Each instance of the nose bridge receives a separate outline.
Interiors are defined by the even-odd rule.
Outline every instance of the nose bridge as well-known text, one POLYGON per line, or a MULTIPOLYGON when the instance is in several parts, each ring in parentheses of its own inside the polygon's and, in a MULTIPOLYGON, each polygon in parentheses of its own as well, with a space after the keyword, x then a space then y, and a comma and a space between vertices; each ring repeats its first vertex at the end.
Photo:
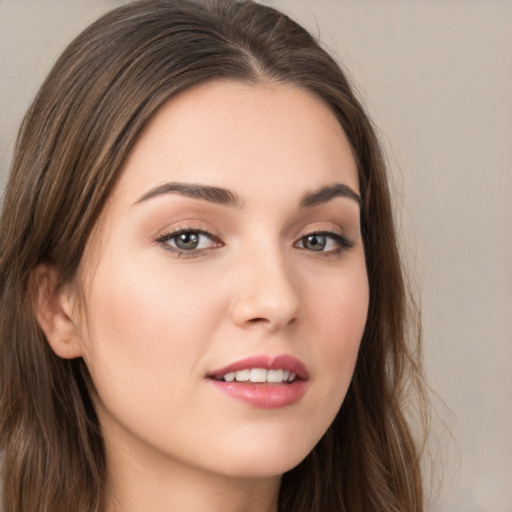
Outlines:
POLYGON ((272 329, 276 329, 290 323, 296 319, 300 303, 298 284, 291 263, 286 257, 286 248, 282 248, 278 243, 273 244, 267 241, 266 243, 259 243, 257 248, 253 245, 243 251, 242 260, 237 276, 238 284, 233 307, 233 316, 236 323, 245 327, 260 325, 272 329))

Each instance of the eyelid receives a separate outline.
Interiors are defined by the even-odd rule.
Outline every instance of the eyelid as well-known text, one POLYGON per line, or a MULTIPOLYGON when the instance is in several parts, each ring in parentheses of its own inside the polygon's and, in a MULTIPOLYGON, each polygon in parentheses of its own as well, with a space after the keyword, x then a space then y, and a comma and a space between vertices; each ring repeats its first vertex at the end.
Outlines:
MULTIPOLYGON (((211 250, 223 247, 225 244, 219 235, 215 233, 209 228, 205 228, 201 226, 182 225, 172 228, 170 228, 154 238, 154 242, 160 245, 165 250, 173 254, 177 257, 188 258, 196 257, 208 254, 211 250), (191 249, 184 249, 176 246, 169 243, 169 241, 187 233, 197 234, 208 238, 211 242, 208 247, 203 247, 191 249)), ((341 254, 352 248, 355 242, 347 237, 340 228, 328 227, 315 227, 311 226, 310 229, 306 230, 293 242, 292 246, 308 253, 323 257, 332 257, 341 256, 341 254), (336 247, 325 250, 320 250, 316 251, 304 246, 300 246, 308 236, 314 235, 327 237, 334 241, 336 247)))
MULTIPOLYGON (((343 252, 352 248, 355 242, 347 237, 342 231, 334 228, 318 228, 309 230, 300 235, 300 237, 295 241, 293 245, 296 246, 307 237, 314 235, 331 237, 340 245, 335 249, 324 251, 319 251, 315 254, 324 256, 333 255, 338 255, 343 252)), ((314 254, 315 251, 309 251, 304 247, 298 247, 314 254)))
POLYGON ((206 253, 213 249, 222 247, 224 244, 219 236, 209 230, 200 227, 184 226, 180 226, 175 228, 171 228, 155 238, 155 243, 159 244, 167 251, 174 254, 179 257, 193 257, 205 254, 206 253), (209 247, 197 249, 186 250, 175 247, 166 242, 186 233, 193 233, 208 237, 212 242, 213 246, 209 247))

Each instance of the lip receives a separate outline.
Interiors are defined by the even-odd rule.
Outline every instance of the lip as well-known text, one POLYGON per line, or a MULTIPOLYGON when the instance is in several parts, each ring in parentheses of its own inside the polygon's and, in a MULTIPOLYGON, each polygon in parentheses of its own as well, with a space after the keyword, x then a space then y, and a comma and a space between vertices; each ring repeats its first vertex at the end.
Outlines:
POLYGON ((299 401, 305 393, 308 385, 308 372, 304 364, 295 357, 288 355, 273 356, 269 355, 260 355, 243 359, 207 374, 209 384, 224 394, 235 400, 256 408, 267 409, 277 409, 291 405, 299 401), (248 368, 262 368, 268 370, 285 369, 298 375, 293 383, 284 384, 229 382, 218 380, 228 373, 243 370, 248 368))

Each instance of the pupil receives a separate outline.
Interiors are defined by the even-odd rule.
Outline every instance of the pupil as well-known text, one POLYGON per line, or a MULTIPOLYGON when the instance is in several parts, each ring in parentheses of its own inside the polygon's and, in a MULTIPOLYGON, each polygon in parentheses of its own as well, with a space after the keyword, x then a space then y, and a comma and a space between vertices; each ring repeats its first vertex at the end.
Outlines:
POLYGON ((176 239, 176 246, 181 249, 188 250, 192 250, 198 247, 199 237, 196 233, 181 233, 176 239))
POLYGON ((326 242, 326 237, 322 235, 310 235, 306 237, 306 240, 305 247, 314 251, 321 251, 325 248, 326 242))

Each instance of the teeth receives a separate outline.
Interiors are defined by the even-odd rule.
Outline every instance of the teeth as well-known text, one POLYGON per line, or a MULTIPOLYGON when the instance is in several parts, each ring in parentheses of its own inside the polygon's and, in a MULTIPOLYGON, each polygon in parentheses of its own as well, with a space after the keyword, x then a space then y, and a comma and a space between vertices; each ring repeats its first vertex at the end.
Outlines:
POLYGON ((250 370, 246 369, 247 370, 243 370, 235 372, 235 377, 236 381, 241 382, 245 382, 250 380, 250 370))
POLYGON ((256 382, 262 383, 266 382, 267 378, 267 371, 264 369, 255 368, 250 370, 250 381, 253 382, 258 383, 256 382))
POLYGON ((252 368, 228 373, 223 376, 223 380, 227 382, 243 382, 264 383, 271 383, 292 382, 296 379, 296 374, 287 370, 280 369, 274 370, 268 370, 260 368, 252 368))
POLYGON ((267 382, 272 382, 274 383, 283 381, 283 370, 279 369, 280 370, 268 370, 266 378, 267 382))

